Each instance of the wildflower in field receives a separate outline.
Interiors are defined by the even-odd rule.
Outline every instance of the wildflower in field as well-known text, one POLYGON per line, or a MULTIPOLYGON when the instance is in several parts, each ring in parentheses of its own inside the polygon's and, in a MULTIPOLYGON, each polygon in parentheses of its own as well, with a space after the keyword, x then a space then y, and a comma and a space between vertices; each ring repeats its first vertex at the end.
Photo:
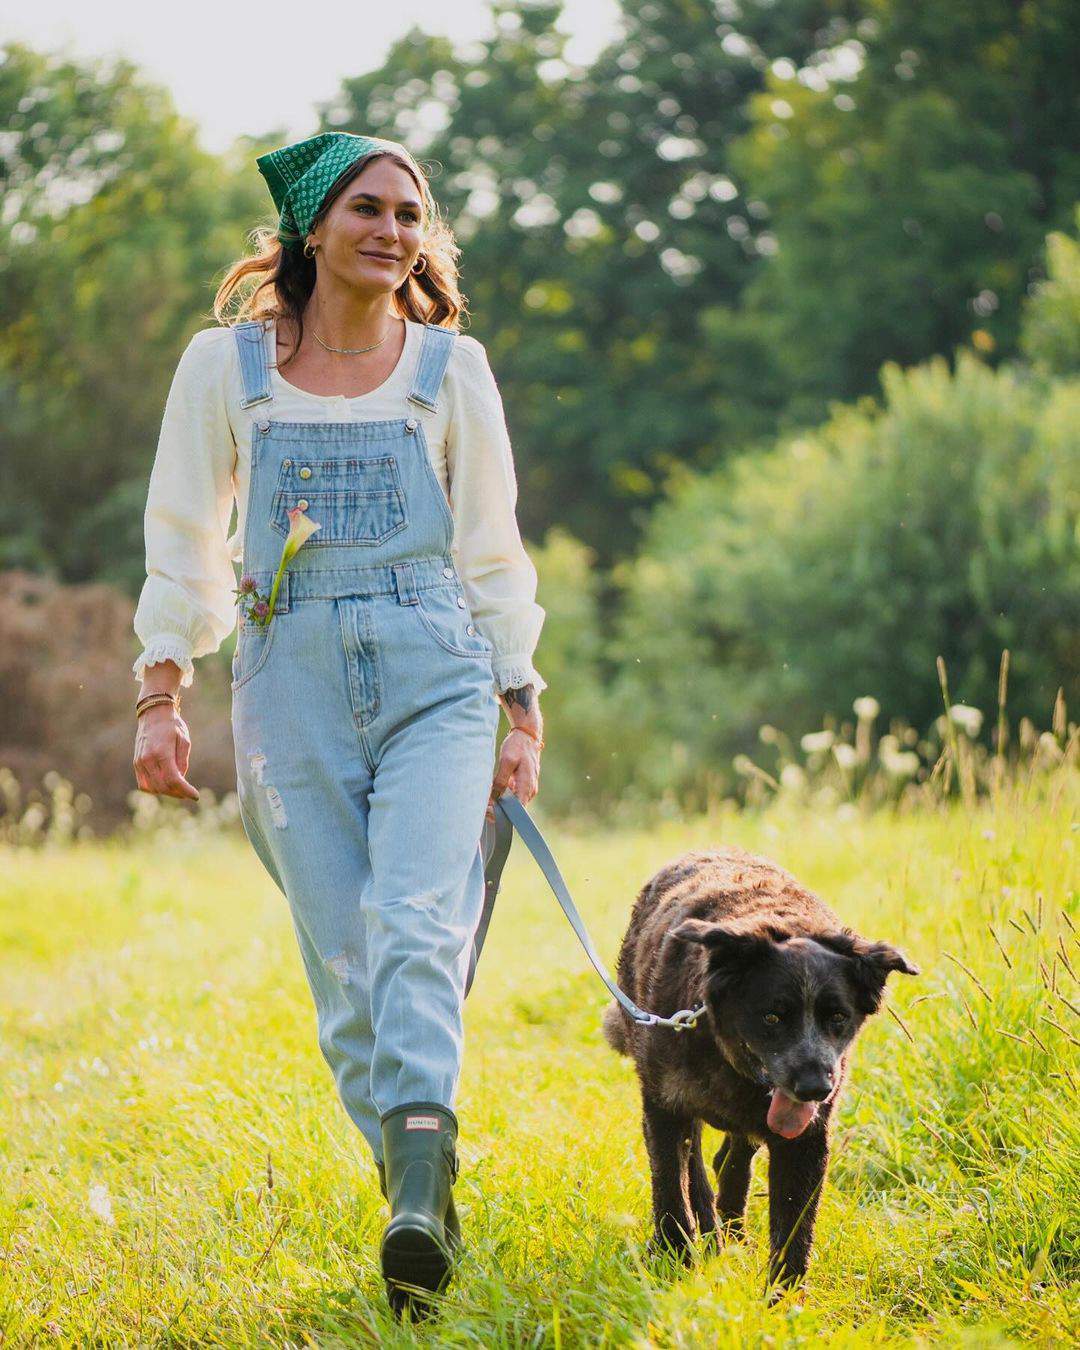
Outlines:
POLYGON ((842 769, 848 770, 854 767, 857 761, 857 754, 854 748, 846 743, 838 742, 832 748, 835 759, 842 769))
POLYGON ((811 753, 826 751, 832 746, 834 739, 834 733, 829 730, 823 730, 819 732, 806 734, 801 738, 800 745, 804 752, 811 753))
POLYGON ((111 1223, 115 1222, 112 1210, 112 1202, 107 1187, 101 1183, 94 1183, 90 1186, 89 1193, 88 1206, 91 1212, 106 1222, 111 1223))
POLYGON ((949 718, 956 725, 968 736, 973 739, 978 736, 983 720, 983 712, 977 708, 968 705, 954 704, 949 709, 949 718))
POLYGON ((902 777, 913 778, 920 768, 920 757, 913 751, 900 749, 900 743, 896 736, 890 734, 882 737, 878 746, 879 759, 886 773, 898 778, 902 777))

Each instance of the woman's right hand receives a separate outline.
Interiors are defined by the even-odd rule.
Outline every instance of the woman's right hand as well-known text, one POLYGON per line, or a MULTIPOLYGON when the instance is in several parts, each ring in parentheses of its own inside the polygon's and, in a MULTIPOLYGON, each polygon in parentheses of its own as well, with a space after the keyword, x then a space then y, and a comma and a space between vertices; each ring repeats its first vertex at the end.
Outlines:
POLYGON ((191 749, 191 743, 187 725, 177 709, 169 704, 160 704, 150 708, 138 718, 133 764, 138 788, 152 794, 199 800, 198 790, 186 779, 191 749))

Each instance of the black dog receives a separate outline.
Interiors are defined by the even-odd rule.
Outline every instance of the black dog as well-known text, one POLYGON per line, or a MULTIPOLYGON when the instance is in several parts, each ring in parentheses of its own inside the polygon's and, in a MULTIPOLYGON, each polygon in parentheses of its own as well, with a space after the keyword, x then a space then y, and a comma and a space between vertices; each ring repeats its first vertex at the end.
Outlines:
POLYGON ((686 854, 657 873, 639 892, 617 963, 620 987, 642 1008, 664 1015, 705 1002, 706 1011, 693 1030, 641 1026, 614 1002, 604 1011, 604 1034, 613 1048, 634 1058, 642 1092, 644 1134, 651 1167, 655 1234, 652 1246, 687 1256, 695 1219, 700 1233, 739 1234, 746 1204, 753 1153, 763 1144, 769 1151, 770 1283, 798 1284, 805 1275, 818 1203, 827 1168, 830 1120, 847 1072, 849 1049, 865 1017, 879 1008, 888 972, 919 973, 901 952, 883 943, 870 943, 842 926, 831 910, 786 871, 762 857, 731 848, 686 854), (702 1121, 726 1133, 713 1161, 719 1187, 714 1197, 701 1152, 702 1121))

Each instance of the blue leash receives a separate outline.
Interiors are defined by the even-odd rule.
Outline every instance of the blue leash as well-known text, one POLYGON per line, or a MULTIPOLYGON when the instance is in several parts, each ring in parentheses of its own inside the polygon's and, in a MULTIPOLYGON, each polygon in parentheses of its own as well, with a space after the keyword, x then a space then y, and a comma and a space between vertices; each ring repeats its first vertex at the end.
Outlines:
POLYGON ((480 950, 487 930, 502 871, 515 828, 537 862, 594 967, 613 996, 634 1021, 641 1025, 669 1027, 676 1031, 694 1027, 705 1010, 705 1005, 679 1011, 667 1018, 641 1009, 620 989, 610 976, 593 943, 550 850, 539 829, 515 794, 508 789, 495 802, 496 825, 492 829, 486 821, 484 835, 486 871, 485 904, 474 945, 466 991, 471 984, 480 950))

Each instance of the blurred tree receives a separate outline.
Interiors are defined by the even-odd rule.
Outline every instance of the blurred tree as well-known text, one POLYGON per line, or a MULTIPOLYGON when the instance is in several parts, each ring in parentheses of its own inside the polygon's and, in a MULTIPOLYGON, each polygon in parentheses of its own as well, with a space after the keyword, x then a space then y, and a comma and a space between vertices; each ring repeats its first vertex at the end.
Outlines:
POLYGON ((883 361, 911 364, 974 337, 981 350, 1001 357, 1017 350, 1019 301, 1036 275, 1045 231, 1066 224, 1080 191, 1080 110, 1076 74, 1080 64, 1080 8, 1071 0, 1016 5, 1012 0, 972 0, 960 5, 910 5, 898 0, 871 0, 852 33, 797 70, 794 63, 773 66, 766 91, 751 99, 753 130, 731 150, 746 185, 770 207, 776 254, 747 295, 746 323, 756 314, 769 326, 783 379, 787 426, 804 425, 825 415, 828 399, 853 397, 873 389, 883 361))
POLYGON ((504 392, 519 465, 522 530, 535 537, 556 522, 590 544, 602 566, 629 550, 670 466, 683 461, 706 467, 775 426, 781 397, 767 324, 743 322, 738 297, 764 257, 745 230, 746 217, 765 210, 760 201, 745 202, 727 174, 728 142, 747 127, 745 102, 777 55, 807 61, 838 23, 845 29, 859 6, 839 0, 798 0, 780 7, 758 0, 740 6, 738 30, 712 7, 673 0, 624 0, 621 35, 587 69, 565 61, 559 3, 495 3, 495 35, 459 51, 415 28, 390 50, 381 69, 344 83, 340 97, 322 111, 327 128, 385 131, 441 167, 434 188, 463 241, 463 285, 504 392))
POLYGON ((166 92, 143 81, 129 62, 70 62, 12 44, 0 64, 0 117, 7 129, 0 151, 5 208, 0 227, 0 449, 0 482, 19 528, 5 535, 0 564, 53 567, 62 578, 120 580, 133 588, 142 578, 142 504, 168 383, 180 351, 208 310, 215 274, 236 246, 237 220, 255 216, 263 204, 256 182, 238 186, 225 161, 198 148, 195 127, 177 115, 166 92))

